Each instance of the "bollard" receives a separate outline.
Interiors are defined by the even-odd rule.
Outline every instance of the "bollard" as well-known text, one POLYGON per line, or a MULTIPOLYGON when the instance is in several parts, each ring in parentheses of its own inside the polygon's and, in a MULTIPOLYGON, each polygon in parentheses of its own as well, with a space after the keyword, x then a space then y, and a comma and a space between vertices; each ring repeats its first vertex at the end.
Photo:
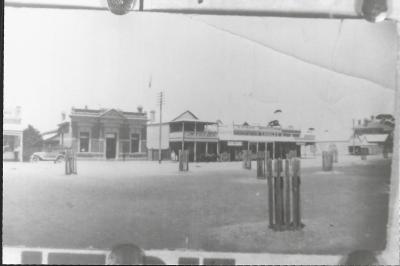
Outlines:
POLYGON ((250 170, 251 168, 251 156, 250 151, 246 150, 241 151, 243 152, 243 163, 242 165, 244 169, 250 170))
POLYGON ((257 179, 265 179, 265 161, 264 154, 262 152, 257 154, 257 179))
POLYGON ((182 150, 179 150, 179 156, 178 154, 179 160, 179 171, 188 171, 189 169, 189 162, 188 164, 189 158, 189 151, 187 150, 182 152, 182 150))
POLYGON ((77 174, 77 157, 75 152, 73 152, 73 157, 72 155, 73 159, 73 163, 72 172, 73 174, 77 174))
POLYGON ((323 150, 322 157, 322 170, 325 171, 331 171, 333 167, 333 157, 332 152, 324 151, 323 150))
POLYGON ((338 162, 338 153, 337 146, 334 144, 330 144, 329 147, 329 152, 331 152, 333 158, 332 159, 333 162, 336 163, 338 162))
POLYGON ((189 151, 187 150, 185 151, 179 150, 179 156, 178 154, 179 160, 179 171, 188 171, 189 169, 189 165, 188 161, 189 157, 189 151))
POLYGON ((274 194, 273 177, 272 164, 272 160, 268 158, 266 162, 266 168, 267 168, 266 172, 267 176, 268 192, 268 207, 269 223, 269 227, 272 228, 273 228, 274 224, 274 194))
POLYGON ((361 148, 361 152, 360 150, 361 154, 361 160, 367 160, 368 148, 361 148))
POLYGON ((283 177, 281 176, 282 168, 282 161, 283 160, 279 159, 275 161, 275 178, 274 176, 275 182, 275 229, 280 230, 282 229, 283 223, 284 217, 283 219, 284 214, 283 195, 283 177))
POLYGON ((70 151, 66 150, 65 155, 65 174, 67 175, 71 174, 69 172, 70 167, 69 166, 69 152, 70 151))
POLYGON ((284 203, 285 208, 284 217, 284 223, 286 226, 290 225, 291 220, 290 209, 291 211, 290 205, 291 207, 290 196, 290 167, 290 160, 286 159, 285 162, 285 173, 284 178, 285 176, 284 189, 285 193, 284 198, 284 203))
POLYGON ((77 172, 76 153, 69 149, 67 149, 65 153, 65 173, 66 175, 77 174, 77 172))
POLYGON ((182 150, 179 150, 178 158, 179 160, 179 171, 183 171, 183 157, 182 159, 183 155, 182 150))
POLYGON ((185 162, 184 167, 186 171, 189 171, 189 151, 187 151, 189 150, 185 151, 185 162))
POLYGON ((300 160, 296 159, 294 159, 292 163, 293 165, 292 187, 292 192, 293 220, 293 229, 298 229, 303 227, 304 226, 301 222, 301 215, 300 194, 300 160))

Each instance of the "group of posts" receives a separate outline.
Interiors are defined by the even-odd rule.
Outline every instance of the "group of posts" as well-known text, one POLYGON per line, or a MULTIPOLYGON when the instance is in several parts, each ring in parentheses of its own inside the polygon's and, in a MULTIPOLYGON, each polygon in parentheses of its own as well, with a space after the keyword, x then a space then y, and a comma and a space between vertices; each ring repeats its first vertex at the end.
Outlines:
POLYGON ((73 150, 69 149, 68 148, 65 152, 65 173, 66 175, 77 174, 77 165, 76 154, 73 150))
MULTIPOLYGON (((269 227, 276 231, 293 230, 298 230, 304 227, 304 225, 301 221, 300 178, 300 159, 296 157, 296 151, 292 151, 287 154, 286 159, 270 159, 268 152, 258 152, 256 157, 257 165, 257 179, 267 180, 268 188, 268 205, 269 227)), ((248 151, 243 151, 243 169, 251 169, 251 153, 248 151)))
POLYGON ((328 151, 323 151, 322 154, 322 170, 325 171, 332 171, 333 169, 333 165, 334 163, 338 163, 338 151, 336 147, 337 146, 330 146, 328 151))

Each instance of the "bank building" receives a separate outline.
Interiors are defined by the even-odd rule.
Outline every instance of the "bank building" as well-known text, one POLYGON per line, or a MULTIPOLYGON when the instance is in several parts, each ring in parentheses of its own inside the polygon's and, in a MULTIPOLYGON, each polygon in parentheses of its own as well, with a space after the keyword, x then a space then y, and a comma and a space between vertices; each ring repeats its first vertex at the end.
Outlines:
POLYGON ((61 121, 52 136, 47 136, 45 141, 49 143, 55 143, 60 149, 69 148, 76 152, 77 157, 91 159, 139 159, 146 158, 147 151, 146 148, 146 133, 147 113, 143 111, 143 107, 139 106, 136 112, 124 111, 119 109, 109 108, 92 109, 86 108, 72 108, 68 116, 63 112, 61 116, 61 121))

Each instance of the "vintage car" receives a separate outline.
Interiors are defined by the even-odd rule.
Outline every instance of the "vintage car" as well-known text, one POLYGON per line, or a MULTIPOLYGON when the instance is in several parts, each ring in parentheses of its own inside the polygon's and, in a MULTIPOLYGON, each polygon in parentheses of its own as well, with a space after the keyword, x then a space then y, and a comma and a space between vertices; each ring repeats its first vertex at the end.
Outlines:
POLYGON ((50 151, 36 152, 31 155, 31 157, 30 161, 32 162, 45 161, 54 161, 55 163, 63 161, 65 157, 65 152, 56 150, 57 151, 50 151))

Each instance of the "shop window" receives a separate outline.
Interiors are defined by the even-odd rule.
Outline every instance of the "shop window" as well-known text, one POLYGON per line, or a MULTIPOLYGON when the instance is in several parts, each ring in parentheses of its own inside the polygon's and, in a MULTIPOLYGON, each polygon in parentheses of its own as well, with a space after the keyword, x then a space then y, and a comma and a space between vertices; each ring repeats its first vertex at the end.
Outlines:
POLYGON ((138 152, 139 152, 139 141, 140 139, 139 134, 134 134, 136 133, 132 134, 131 135, 131 153, 138 152))
POLYGON ((89 150, 89 132, 80 132, 79 140, 80 145, 79 150, 81 152, 88 152, 89 150))

